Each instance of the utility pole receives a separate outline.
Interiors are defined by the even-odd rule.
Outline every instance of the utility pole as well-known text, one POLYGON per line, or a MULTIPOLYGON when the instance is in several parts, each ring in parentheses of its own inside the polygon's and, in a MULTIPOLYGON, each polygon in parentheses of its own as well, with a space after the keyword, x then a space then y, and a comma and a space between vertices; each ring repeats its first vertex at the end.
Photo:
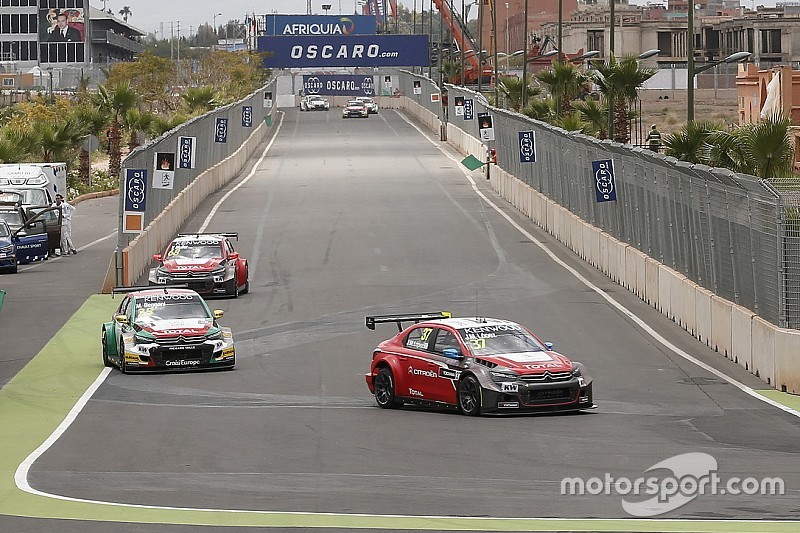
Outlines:
POLYGON ((493 52, 493 77, 494 93, 495 105, 498 105, 498 87, 497 83, 498 69, 497 31, 496 0, 491 0, 491 21, 492 25, 491 32, 492 41, 491 44, 493 52))
POLYGON ((177 21, 177 58, 178 64, 180 61, 180 21, 177 21))
POLYGON ((521 109, 524 110, 527 102, 528 83, 527 76, 528 52, 528 13, 529 5, 528 0, 525 0, 524 9, 523 37, 524 41, 523 46, 524 53, 523 54, 523 68, 522 72, 523 84, 523 91, 521 101, 521 109))
POLYGON ((477 86, 478 93, 481 93, 483 72, 483 0, 478 0, 479 4, 478 5, 479 9, 478 14, 478 79, 478 88, 477 86))
POLYGON ((174 61, 174 26, 172 21, 170 21, 170 28, 171 32, 170 37, 170 61, 174 61))

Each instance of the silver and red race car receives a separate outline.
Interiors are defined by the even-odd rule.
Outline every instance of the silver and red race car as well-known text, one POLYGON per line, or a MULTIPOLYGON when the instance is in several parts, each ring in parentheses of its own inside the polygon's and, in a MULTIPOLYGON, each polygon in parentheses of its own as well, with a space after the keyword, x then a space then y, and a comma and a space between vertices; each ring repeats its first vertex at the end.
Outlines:
POLYGON ((542 342, 526 328, 514 322, 490 318, 453 318, 447 313, 424 313, 420 314, 366 316, 366 326, 373 330, 378 323, 396 323, 400 332, 393 337, 380 343, 373 352, 370 372, 365 375, 367 385, 381 408, 397 408, 406 403, 458 408, 465 415, 571 411, 595 408, 592 398, 592 379, 584 366, 554 351, 552 344, 542 342), (403 330, 402 322, 415 323, 403 330))
POLYGON ((156 254, 152 258, 160 264, 149 271, 149 285, 184 284, 200 294, 208 296, 219 295, 227 295, 235 298, 249 291, 248 262, 234 249, 231 239, 238 239, 238 233, 196 233, 192 234, 181 234, 169 244, 164 254, 156 254))

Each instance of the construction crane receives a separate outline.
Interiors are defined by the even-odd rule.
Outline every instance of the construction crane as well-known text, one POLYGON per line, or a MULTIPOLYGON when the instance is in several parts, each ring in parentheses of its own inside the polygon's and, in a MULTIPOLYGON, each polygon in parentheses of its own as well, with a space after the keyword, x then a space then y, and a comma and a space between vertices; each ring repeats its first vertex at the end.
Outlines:
MULTIPOLYGON (((371 15, 375 17, 379 29, 383 29, 384 32, 387 25, 387 0, 368 0, 365 6, 366 15, 371 15)), ((391 17, 396 20, 397 16, 397 0, 388 0, 388 6, 391 11, 391 17)))
POLYGON ((453 0, 432 0, 449 28, 455 44, 463 56, 464 66, 464 80, 461 79, 461 71, 450 77, 447 82, 465 85, 477 83, 480 71, 482 71, 482 82, 489 84, 493 78, 494 70, 491 66, 481 65, 482 54, 477 44, 470 34, 465 20, 457 14, 453 4, 453 0))

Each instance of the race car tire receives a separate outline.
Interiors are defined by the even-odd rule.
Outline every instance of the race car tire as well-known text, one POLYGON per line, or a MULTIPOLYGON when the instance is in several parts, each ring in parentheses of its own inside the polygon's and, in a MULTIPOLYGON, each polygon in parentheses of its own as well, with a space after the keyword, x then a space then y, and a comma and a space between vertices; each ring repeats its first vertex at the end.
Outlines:
POLYGON ((249 281, 249 267, 245 272, 245 283, 244 287, 241 291, 240 294, 245 294, 249 293, 250 284, 249 281))
POLYGON ((102 351, 102 357, 103 363, 105 367, 112 367, 113 365, 112 361, 108 358, 108 349, 106 339, 106 331, 104 328, 101 335, 102 351))
POLYGON ((479 416, 481 411, 481 388, 479 383, 473 375, 468 375, 459 382, 458 389, 458 407, 463 414, 469 416, 479 416))
POLYGON ((119 355, 119 369, 122 374, 127 374, 127 367, 125 361, 125 350, 124 341, 120 340, 118 355, 119 355))
POLYGON ((384 409, 395 409, 401 407, 404 402, 400 399, 396 398, 393 375, 390 369, 386 367, 382 367, 376 376, 374 382, 374 393, 377 405, 384 409))
POLYGON ((240 293, 238 283, 238 278, 235 274, 229 283, 231 285, 226 289, 227 294, 233 298, 238 298, 240 293))

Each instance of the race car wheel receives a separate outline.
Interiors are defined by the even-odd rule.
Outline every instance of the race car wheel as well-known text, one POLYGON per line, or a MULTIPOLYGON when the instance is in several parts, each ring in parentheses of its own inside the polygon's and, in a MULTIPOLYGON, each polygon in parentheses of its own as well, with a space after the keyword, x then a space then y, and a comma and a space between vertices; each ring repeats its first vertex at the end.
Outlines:
POLYGON ((102 358, 104 366, 108 367, 112 367, 114 365, 111 361, 108 356, 108 349, 106 339, 106 331, 104 328, 101 335, 102 353, 102 358))
POLYGON ((383 367, 379 371, 374 380, 374 392, 376 401, 379 407, 386 409, 400 408, 403 404, 403 401, 396 398, 393 375, 389 368, 383 367))
POLYGON ((125 350, 124 341, 120 340, 118 355, 119 355, 119 369, 122 374, 127 374, 127 367, 125 361, 125 350))
POLYGON ((481 407, 481 394, 480 385, 474 376, 468 375, 460 381, 458 388, 458 396, 459 408, 464 415, 471 416, 476 416, 480 415, 481 407))
POLYGON ((240 293, 239 291, 237 275, 234 275, 230 282, 229 281, 230 286, 228 287, 226 292, 233 298, 238 298, 240 293))
POLYGON ((240 294, 244 294, 249 293, 250 284, 249 283, 249 268, 246 268, 245 273, 245 283, 244 287, 240 292, 240 294))

